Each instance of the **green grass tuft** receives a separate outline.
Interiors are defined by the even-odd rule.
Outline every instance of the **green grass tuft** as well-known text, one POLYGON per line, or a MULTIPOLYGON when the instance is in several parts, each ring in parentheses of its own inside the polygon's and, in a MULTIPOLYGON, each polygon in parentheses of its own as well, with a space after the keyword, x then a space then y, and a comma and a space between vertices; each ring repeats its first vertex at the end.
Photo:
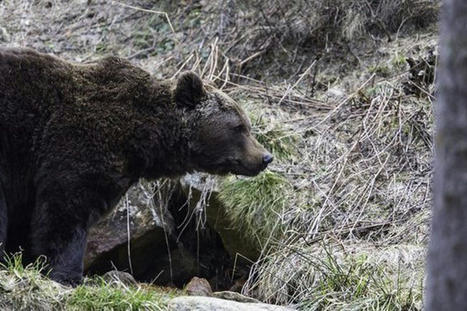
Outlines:
POLYGON ((282 214, 286 203, 286 195, 283 194, 290 190, 290 185, 284 177, 276 173, 269 171, 265 172, 253 178, 243 179, 239 179, 232 176, 224 180, 221 185, 220 190, 219 197, 225 206, 228 215, 236 226, 244 233, 246 237, 261 244, 265 241, 272 235, 276 235, 282 231, 282 226, 281 219, 277 216, 282 214))
POLYGON ((43 257, 38 258, 35 262, 23 267, 21 252, 10 256, 6 256, 5 262, 1 264, 0 271, 0 310, 53 310, 62 308, 63 304, 71 289, 49 280, 42 274, 45 270, 45 261, 43 257))
POLYGON ((83 310, 118 310, 165 310, 169 296, 157 292, 153 289, 140 287, 131 286, 127 287, 122 284, 111 286, 101 278, 96 278, 92 285, 81 285, 74 290, 67 301, 67 305, 72 309, 83 310))
POLYGON ((129 310, 151 310, 158 311, 167 309, 168 299, 173 298, 174 294, 166 291, 161 291, 154 287, 141 285, 127 286, 119 282, 109 283, 99 277, 88 279, 86 283, 75 288, 64 286, 47 278, 43 273, 45 268, 45 261, 41 258, 29 265, 23 267, 21 253, 7 257, 0 270, 0 310, 129 310))

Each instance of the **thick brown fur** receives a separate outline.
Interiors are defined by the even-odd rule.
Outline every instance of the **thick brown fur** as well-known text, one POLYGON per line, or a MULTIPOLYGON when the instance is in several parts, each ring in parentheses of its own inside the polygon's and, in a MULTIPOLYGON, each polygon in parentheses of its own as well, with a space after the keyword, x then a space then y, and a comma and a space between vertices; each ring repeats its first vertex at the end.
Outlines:
POLYGON ((206 87, 194 73, 188 72, 181 75, 177 81, 158 81, 141 69, 120 58, 109 57, 95 63, 85 65, 75 64, 29 49, 0 48, 0 241, 7 252, 15 251, 20 247, 24 249, 26 259, 45 254, 50 265, 52 278, 63 283, 78 284, 82 277, 82 261, 88 228, 113 207, 132 184, 141 177, 152 178, 176 176, 195 170, 219 174, 233 173, 247 175, 256 175, 273 159, 251 135, 249 121, 241 109, 230 99, 220 92, 206 87))

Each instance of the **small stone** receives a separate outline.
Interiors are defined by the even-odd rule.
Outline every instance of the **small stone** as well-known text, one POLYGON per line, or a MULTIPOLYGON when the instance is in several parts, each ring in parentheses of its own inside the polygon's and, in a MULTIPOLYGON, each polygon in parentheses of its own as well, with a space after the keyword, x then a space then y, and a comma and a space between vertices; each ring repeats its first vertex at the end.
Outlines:
POLYGON ((185 289, 188 295, 193 296, 211 296, 213 292, 209 283, 206 279, 203 278, 193 277, 189 283, 185 286, 185 289))

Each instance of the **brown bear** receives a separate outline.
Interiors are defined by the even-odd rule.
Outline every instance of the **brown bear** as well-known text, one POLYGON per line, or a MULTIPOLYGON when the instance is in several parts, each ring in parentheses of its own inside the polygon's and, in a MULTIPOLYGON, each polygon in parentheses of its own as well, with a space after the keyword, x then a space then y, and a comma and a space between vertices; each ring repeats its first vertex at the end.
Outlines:
POLYGON ((30 49, 0 48, 0 240, 6 252, 13 252, 22 247, 26 260, 45 254, 51 270, 51 277, 61 283, 76 284, 82 280, 82 264, 88 228, 113 207, 132 184, 142 177, 149 178, 172 177, 196 170, 217 174, 257 175, 272 161, 272 156, 252 136, 250 123, 244 112, 230 99, 221 92, 204 85, 200 78, 192 72, 183 73, 175 83, 169 80, 159 81, 143 70, 120 58, 110 57, 91 64, 75 64, 30 49))

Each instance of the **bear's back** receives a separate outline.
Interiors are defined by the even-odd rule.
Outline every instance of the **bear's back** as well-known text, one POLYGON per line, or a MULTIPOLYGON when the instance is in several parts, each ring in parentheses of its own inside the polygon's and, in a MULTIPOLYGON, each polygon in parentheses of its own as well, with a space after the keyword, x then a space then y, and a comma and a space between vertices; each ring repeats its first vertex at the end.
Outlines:
POLYGON ((90 64, 74 64, 60 59, 56 57, 25 48, 0 48, 0 130, 14 132, 20 131, 24 134, 29 135, 46 125, 53 118, 67 115, 69 119, 81 119, 114 117, 118 115, 132 115, 136 101, 147 102, 151 83, 150 75, 139 68, 131 65, 128 61, 115 57, 108 57, 90 64))
POLYGON ((71 65, 52 56, 39 53, 31 49, 9 48, 0 48, 0 126, 5 126, 9 128, 13 128, 49 112, 51 105, 60 103, 64 98, 64 94, 67 90, 62 87, 65 85, 71 85, 70 82, 71 77, 70 72, 72 67, 71 65))

